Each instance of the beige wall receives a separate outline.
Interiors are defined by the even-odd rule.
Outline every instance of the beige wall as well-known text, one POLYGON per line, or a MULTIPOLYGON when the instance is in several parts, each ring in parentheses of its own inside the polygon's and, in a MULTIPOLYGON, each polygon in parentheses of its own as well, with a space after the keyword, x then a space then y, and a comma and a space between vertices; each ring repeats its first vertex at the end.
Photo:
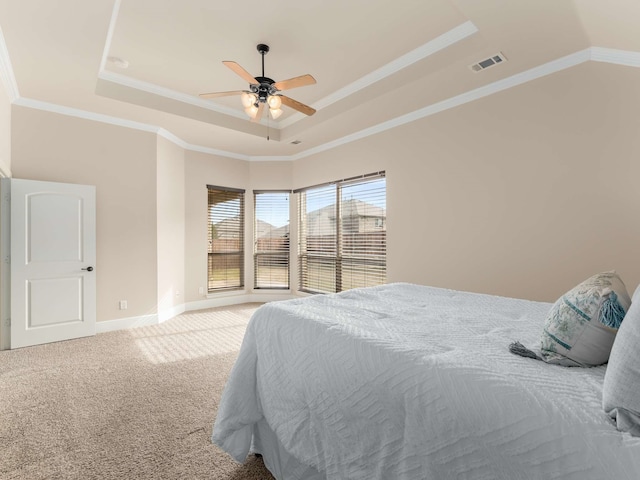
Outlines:
MULTIPOLYGON (((292 189, 380 170, 387 171, 388 243, 388 280, 412 282, 472 291, 550 301, 587 276, 602 270, 617 269, 631 291, 640 281, 634 246, 640 242, 640 228, 634 220, 640 212, 640 189, 635 186, 640 174, 640 69, 590 62, 424 119, 294 162, 248 162, 188 151, 152 134, 21 107, 12 107, 12 168, 15 177, 97 185, 98 199, 98 320, 105 320, 155 313, 187 303, 206 299, 207 184, 244 188, 247 192, 246 266, 251 266, 253 189, 292 189), (123 298, 129 301, 129 311, 119 311, 116 303, 123 298)), ((296 245, 295 211, 291 212, 292 245, 296 245)), ((246 289, 252 287, 252 271, 246 271, 246 289)))
POLYGON ((636 258, 636 247, 640 242, 640 191, 637 180, 640 174, 640 69, 590 62, 407 125, 293 163, 293 188, 385 168, 387 175, 388 237, 388 279, 494 294, 550 301, 584 278, 601 270, 616 269, 632 291, 640 280, 640 266, 636 258))
POLYGON ((171 310, 184 303, 185 275, 185 173, 184 149, 159 136, 157 142, 157 231, 158 311, 170 314, 171 310))
POLYGON ((135 130, 28 108, 14 106, 12 112, 12 170, 14 178, 95 185, 97 198, 97 321, 124 318, 157 313, 157 251, 156 180, 156 135, 135 130), (118 310, 118 300, 128 300, 128 310, 118 310))
MULTIPOLYGON (((192 302, 206 299, 207 281, 207 184, 250 190, 250 162, 214 156, 192 151, 185 151, 185 302, 192 302), (200 288, 204 288, 204 295, 198 293, 200 288)), ((246 231, 245 242, 250 238, 246 231)), ((251 218, 249 211, 246 218, 251 218)))

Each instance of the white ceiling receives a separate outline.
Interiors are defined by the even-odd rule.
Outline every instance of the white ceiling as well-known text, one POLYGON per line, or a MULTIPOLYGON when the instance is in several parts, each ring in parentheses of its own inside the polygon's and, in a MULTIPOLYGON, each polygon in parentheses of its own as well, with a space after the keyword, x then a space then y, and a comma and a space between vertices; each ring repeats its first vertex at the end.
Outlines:
POLYGON ((427 115, 584 61, 598 60, 640 67, 640 0, 301 0, 276 0, 269 2, 221 0, 0 0, 0 25, 6 46, 4 65, 16 80, 5 74, 5 83, 12 83, 14 103, 156 130, 186 147, 246 159, 292 159, 427 115), (255 46, 264 42, 272 48, 265 58, 265 75, 278 81, 308 73, 314 76, 318 84, 285 91, 287 95, 319 110, 310 118, 289 109, 275 122, 250 123, 243 113, 238 96, 202 101, 198 93, 247 89, 247 84, 220 62, 233 59, 255 76, 261 75, 261 60, 255 46), (509 61, 476 74, 467 66, 502 51, 509 61), (120 69, 108 57, 121 57, 130 63, 128 69, 120 69))

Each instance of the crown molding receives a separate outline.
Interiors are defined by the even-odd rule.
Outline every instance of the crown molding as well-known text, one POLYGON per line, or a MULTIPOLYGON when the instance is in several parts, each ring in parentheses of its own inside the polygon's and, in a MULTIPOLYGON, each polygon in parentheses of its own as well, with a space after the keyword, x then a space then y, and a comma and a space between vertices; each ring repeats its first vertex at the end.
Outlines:
POLYGON ((231 152, 198 145, 190 144, 163 128, 158 128, 158 135, 175 144, 187 150, 213 155, 236 159, 246 161, 251 161, 252 157, 247 155, 231 152))
POLYGON ((199 99, 198 97, 180 92, 148 82, 135 79, 131 77, 107 70, 99 71, 98 78, 107 81, 155 95, 165 97, 179 102, 188 104, 214 111, 245 120, 248 117, 236 109, 219 105, 208 101, 199 99))
POLYGON ((157 134, 160 128, 156 126, 112 116, 61 105, 23 97, 21 97, 13 102, 14 105, 55 113, 118 126, 157 134))
MULTIPOLYGON (((313 106, 316 110, 320 110, 399 71, 476 33, 478 29, 471 21, 467 21, 393 61, 364 76, 348 85, 319 100, 313 106)), ((246 120, 246 116, 236 109, 229 108, 206 100, 151 83, 135 79, 125 75, 106 70, 106 64, 121 0, 116 0, 113 10, 103 53, 98 78, 149 93, 239 118, 246 120)), ((281 129, 289 126, 306 117, 300 113, 296 113, 281 122, 270 121, 271 128, 281 129)), ((260 123, 267 125, 267 121, 264 117, 260 123)))
MULTIPOLYGON (((476 33, 478 29, 470 20, 460 25, 402 56, 353 82, 318 101, 313 106, 316 110, 320 110, 377 82, 409 66, 434 54, 476 33)), ((302 114, 296 113, 280 123, 281 128, 287 127, 295 123, 301 119, 306 117, 302 114)))
POLYGON ((590 49, 585 49, 512 76, 447 99, 365 129, 294 155, 291 159, 296 160, 310 156, 391 129, 435 114, 473 101, 536 79, 574 66, 590 60, 590 49))
POLYGON ((158 126, 88 111, 28 98, 20 97, 11 103, 18 106, 35 109, 107 124, 153 133, 187 150, 196 151, 203 153, 241 160, 247 161, 251 161, 252 157, 245 155, 187 143, 177 136, 163 128, 158 126))
MULTIPOLYGON (((589 61, 595 61, 640 68, 640 52, 627 51, 596 47, 591 47, 495 82, 447 99, 395 118, 290 156, 250 156, 187 143, 172 133, 158 126, 133 121, 111 116, 22 97, 17 94, 12 103, 16 105, 95 121, 148 132, 154 133, 187 150, 246 161, 293 161, 311 156, 337 147, 438 113, 508 89, 589 61)), ((0 62, 2 59, 2 49, 6 50, 3 39, 0 34, 0 62)), ((8 71, 13 78, 12 69, 8 71)), ((1 66, 5 68, 6 62, 1 66)))
MULTIPOLYGON (((142 91, 199 107, 246 120, 246 116, 237 110, 210 102, 191 95, 180 92, 148 82, 138 80, 128 76, 107 70, 106 67, 113 37, 116 26, 120 8, 121 0, 115 0, 112 12, 98 73, 98 78, 110 82, 134 89, 142 91)), ((266 119, 263 119, 260 123, 267 125, 266 119)))
POLYGON ((111 16, 104 47, 98 72, 99 73, 105 70, 106 65, 108 57, 108 54, 110 50, 117 19, 121 3, 121 0, 115 0, 114 3, 111 16))
POLYGON ((13 102, 20 97, 18 88, 8 51, 1 28, 0 29, 0 80, 2 83, 10 101, 13 102))
POLYGON ((592 61, 609 63, 632 67, 640 68, 640 52, 598 47, 592 47, 590 50, 590 58, 592 61))

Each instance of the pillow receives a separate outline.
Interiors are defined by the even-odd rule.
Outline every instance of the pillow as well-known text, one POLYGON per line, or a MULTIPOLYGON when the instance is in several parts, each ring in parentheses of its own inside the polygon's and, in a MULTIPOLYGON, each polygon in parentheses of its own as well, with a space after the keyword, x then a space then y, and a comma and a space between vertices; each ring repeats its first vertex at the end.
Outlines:
POLYGON ((640 300, 640 284, 639 284, 634 292, 632 296, 632 305, 633 303, 634 302, 638 302, 636 301, 640 300))
POLYGON ((640 299, 636 295, 640 290, 640 285, 634 294, 634 300, 619 331, 613 346, 604 379, 603 390, 603 408, 616 422, 618 430, 628 432, 635 436, 640 436, 640 299))
POLYGON ((618 329, 631 303, 631 300, 624 284, 615 271, 601 273, 593 276, 578 285, 558 299, 548 313, 541 340, 541 355, 536 354, 516 342, 509 347, 512 353, 535 358, 554 364, 586 367, 599 365, 607 362, 618 329))

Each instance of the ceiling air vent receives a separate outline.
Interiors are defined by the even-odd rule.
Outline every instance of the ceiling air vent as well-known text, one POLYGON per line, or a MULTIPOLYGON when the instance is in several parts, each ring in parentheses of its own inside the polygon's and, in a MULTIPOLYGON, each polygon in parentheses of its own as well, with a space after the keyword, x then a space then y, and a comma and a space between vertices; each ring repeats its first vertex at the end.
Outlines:
POLYGON ((472 71, 476 73, 491 67, 504 62, 508 60, 502 53, 498 53, 490 57, 475 64, 470 65, 469 67, 472 71))

